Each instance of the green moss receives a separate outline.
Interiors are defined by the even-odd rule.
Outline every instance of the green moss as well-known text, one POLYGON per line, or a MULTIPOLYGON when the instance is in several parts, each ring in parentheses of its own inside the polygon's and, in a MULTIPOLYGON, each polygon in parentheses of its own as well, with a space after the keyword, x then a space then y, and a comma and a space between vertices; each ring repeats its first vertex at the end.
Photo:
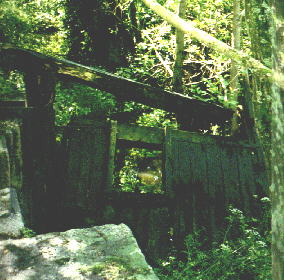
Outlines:
POLYGON ((90 266, 85 266, 81 268, 80 267, 80 272, 83 274, 93 274, 97 275, 101 273, 106 267, 106 264, 104 263, 95 263, 94 265, 90 266))
POLYGON ((63 258, 55 260, 55 263, 59 265, 63 265, 69 262, 70 260, 70 258, 68 257, 64 258, 63 258))
POLYGON ((129 260, 124 258, 114 256, 110 257, 107 257, 106 263, 111 263, 120 267, 124 270, 129 272, 131 274, 141 274, 145 275, 149 273, 150 272, 149 268, 145 268, 135 267, 131 266, 131 264, 129 260))
POLYGON ((4 131, 8 129, 13 129, 18 127, 18 124, 16 122, 10 121, 0 121, 0 130, 3 130, 4 131))
POLYGON ((26 238, 36 237, 35 236, 37 235, 36 232, 35 232, 31 229, 24 227, 21 231, 21 235, 26 238))
POLYGON ((96 263, 90 266, 86 266, 81 268, 80 270, 82 274, 88 275, 92 274, 95 275, 104 276, 108 276, 108 279, 134 279, 134 275, 138 274, 142 275, 146 275, 150 273, 150 269, 146 268, 132 267, 130 263, 127 259, 114 256, 110 257, 108 257, 102 262, 96 263))

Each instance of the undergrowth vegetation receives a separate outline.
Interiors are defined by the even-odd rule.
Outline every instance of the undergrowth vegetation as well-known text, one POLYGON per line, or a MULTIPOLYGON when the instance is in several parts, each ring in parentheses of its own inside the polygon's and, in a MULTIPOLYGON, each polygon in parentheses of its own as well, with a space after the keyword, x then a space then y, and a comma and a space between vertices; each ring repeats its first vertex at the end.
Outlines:
POLYGON ((268 198, 263 198, 262 201, 264 208, 264 216, 257 218, 251 218, 244 215, 240 210, 230 207, 227 219, 227 227, 219 233, 219 241, 213 242, 211 248, 205 245, 207 241, 202 232, 195 232, 187 236, 185 241, 186 249, 186 261, 178 260, 174 252, 165 260, 161 261, 159 267, 155 269, 158 276, 161 280, 263 280, 267 280, 271 279, 271 264, 270 247, 271 243, 270 224, 270 204, 268 198))

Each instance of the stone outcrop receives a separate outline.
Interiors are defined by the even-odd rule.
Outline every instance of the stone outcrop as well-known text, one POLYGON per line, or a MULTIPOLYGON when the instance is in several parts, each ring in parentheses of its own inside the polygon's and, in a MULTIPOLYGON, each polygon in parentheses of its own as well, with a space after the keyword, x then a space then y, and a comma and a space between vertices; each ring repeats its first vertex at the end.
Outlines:
POLYGON ((19 126, 15 123, 1 122, 0 127, 0 239, 9 238, 17 238, 21 236, 21 232, 24 227, 24 225, 17 196, 16 189, 20 189, 22 185, 22 172, 21 174, 22 162, 19 126))
POLYGON ((58 233, 51 233, 34 237, 15 240, 0 241, 0 280, 7 280, 92 280, 158 280, 152 269, 146 262, 130 229, 124 224, 112 225, 97 226, 85 229, 74 229, 58 233))
POLYGON ((11 188, 0 189, 0 210, 1 208, 0 215, 0 239, 13 238, 19 238, 22 234, 22 230, 24 229, 24 225, 19 204, 18 202, 17 195, 15 189, 11 188))

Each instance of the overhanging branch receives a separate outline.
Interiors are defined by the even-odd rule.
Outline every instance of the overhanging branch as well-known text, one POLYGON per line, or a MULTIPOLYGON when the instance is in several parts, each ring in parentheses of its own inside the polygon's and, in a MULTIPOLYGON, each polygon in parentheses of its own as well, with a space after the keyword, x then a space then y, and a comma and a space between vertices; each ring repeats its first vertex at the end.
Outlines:
POLYGON ((235 49, 223 42, 217 39, 206 32, 200 29, 196 28, 193 22, 183 20, 177 15, 169 11, 154 0, 142 0, 144 4, 170 24, 179 30, 187 34, 191 37, 195 39, 225 56, 226 58, 231 59, 242 66, 248 69, 248 68, 271 81, 273 80, 282 88, 284 88, 284 76, 274 75, 271 69, 262 64, 261 62, 253 58, 246 53, 242 51, 235 49))

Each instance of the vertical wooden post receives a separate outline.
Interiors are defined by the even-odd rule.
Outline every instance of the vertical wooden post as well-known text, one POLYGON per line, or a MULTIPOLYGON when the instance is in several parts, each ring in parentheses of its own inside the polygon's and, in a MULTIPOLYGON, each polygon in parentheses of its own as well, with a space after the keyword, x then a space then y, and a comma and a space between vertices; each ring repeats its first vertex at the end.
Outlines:
POLYGON ((186 218, 185 217, 186 208, 185 199, 185 192, 183 195, 183 186, 176 181, 175 167, 175 163, 173 151, 173 140, 174 130, 166 127, 165 132, 165 145, 164 150, 165 164, 165 179, 165 194, 169 197, 170 201, 169 211, 171 218, 170 218, 173 231, 173 235, 174 245, 178 251, 181 258, 185 257, 183 254, 185 247, 184 249, 185 227, 186 227, 185 222, 186 218))
POLYGON ((37 62, 33 62, 31 66, 31 71, 25 74, 25 80, 27 100, 27 104, 31 109, 23 121, 23 146, 24 168, 24 182, 23 193, 25 202, 24 209, 24 215, 27 221, 28 226, 32 227, 36 232, 44 232, 48 231, 54 217, 49 210, 53 209, 52 204, 54 192, 52 189, 54 177, 53 168, 53 157, 55 140, 54 127, 55 116, 53 108, 53 100, 55 92, 55 76, 50 65, 37 62))
POLYGON ((66 160, 66 175, 65 173, 66 182, 64 188, 64 197, 62 197, 62 204, 64 209, 63 217, 66 227, 85 226, 89 224, 100 224, 103 220, 103 211, 106 205, 106 197, 112 191, 112 187, 116 137, 116 122, 107 122, 105 118, 87 119, 82 119, 74 120, 66 130, 64 142, 65 142, 66 160))
POLYGON ((116 150, 117 132, 117 121, 110 121, 110 131, 109 140, 109 150, 107 166, 108 169, 106 181, 106 187, 105 192, 108 193, 112 191, 113 183, 114 164, 115 154, 116 150))
POLYGON ((163 179, 164 181, 165 191, 166 195, 170 198, 174 198, 173 183, 173 167, 172 148, 172 143, 171 134, 172 130, 166 126, 165 131, 164 150, 164 173, 165 175, 163 179))

